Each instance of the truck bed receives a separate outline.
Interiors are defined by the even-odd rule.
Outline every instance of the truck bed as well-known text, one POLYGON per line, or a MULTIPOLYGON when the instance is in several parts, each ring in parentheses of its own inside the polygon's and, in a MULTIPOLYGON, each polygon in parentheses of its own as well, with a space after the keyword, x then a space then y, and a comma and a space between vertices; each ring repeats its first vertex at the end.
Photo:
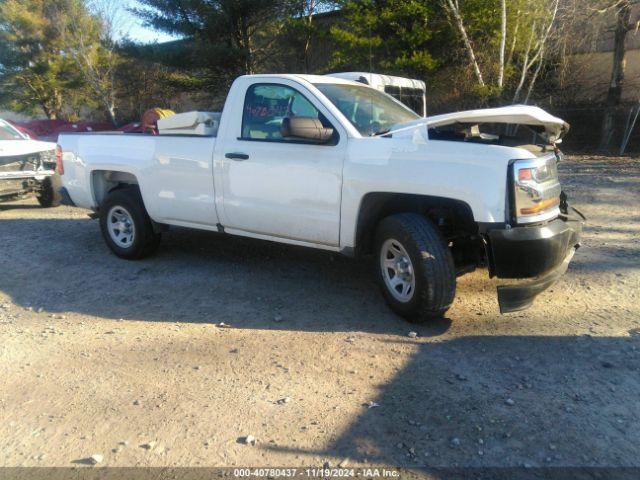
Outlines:
POLYGON ((195 222, 208 222, 212 217, 211 212, 215 210, 213 184, 213 153, 216 141, 215 137, 196 135, 151 135, 147 134, 99 132, 87 134, 62 134, 58 141, 63 150, 65 188, 74 204, 82 208, 96 209, 104 192, 118 185, 118 177, 113 177, 110 172, 119 172, 119 176, 126 175, 139 184, 149 214, 156 222, 171 221, 172 213, 180 210, 186 203, 190 204, 191 216, 195 222), (192 203, 186 202, 193 191, 205 192, 194 212, 192 203))

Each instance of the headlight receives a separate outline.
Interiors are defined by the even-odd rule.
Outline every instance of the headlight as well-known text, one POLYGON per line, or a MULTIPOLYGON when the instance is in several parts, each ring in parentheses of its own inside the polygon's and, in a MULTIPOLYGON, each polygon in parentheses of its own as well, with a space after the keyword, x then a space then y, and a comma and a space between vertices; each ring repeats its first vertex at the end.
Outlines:
POLYGON ((536 159, 518 160, 513 163, 514 203, 514 212, 517 223, 530 223, 548 220, 559 215, 559 211, 561 188, 558 178, 557 167, 557 159, 555 155, 536 159))

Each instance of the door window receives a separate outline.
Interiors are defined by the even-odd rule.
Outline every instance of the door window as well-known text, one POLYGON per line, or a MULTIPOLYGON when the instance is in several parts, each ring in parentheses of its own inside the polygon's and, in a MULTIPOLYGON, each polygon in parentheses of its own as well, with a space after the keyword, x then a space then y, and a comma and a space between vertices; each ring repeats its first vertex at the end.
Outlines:
POLYGON ((332 127, 327 120, 309 100, 296 90, 288 86, 275 84, 255 84, 248 88, 245 100, 242 125, 242 140, 285 141, 295 143, 302 143, 299 139, 284 138, 281 133, 282 122, 285 117, 301 116, 306 117, 319 118, 324 127, 332 127))

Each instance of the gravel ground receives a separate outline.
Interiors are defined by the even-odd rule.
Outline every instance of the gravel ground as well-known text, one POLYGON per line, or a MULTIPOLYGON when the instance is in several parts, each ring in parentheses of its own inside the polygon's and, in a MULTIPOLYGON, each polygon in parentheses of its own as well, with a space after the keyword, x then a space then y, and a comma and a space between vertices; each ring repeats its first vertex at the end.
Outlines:
POLYGON ((186 230, 168 232, 157 255, 142 262, 128 262, 111 255, 100 236, 98 224, 76 208, 39 209, 34 199, 0 206, 0 466, 70 466, 98 453, 105 466, 280 466, 337 464, 451 467, 592 466, 640 466, 640 159, 572 157, 562 167, 563 181, 573 203, 589 218, 583 244, 565 277, 525 312, 502 316, 498 312, 493 283, 482 270, 459 279, 458 297, 446 320, 415 327, 394 316, 385 306, 365 263, 322 252, 186 230), (251 434, 256 444, 242 443, 251 434))

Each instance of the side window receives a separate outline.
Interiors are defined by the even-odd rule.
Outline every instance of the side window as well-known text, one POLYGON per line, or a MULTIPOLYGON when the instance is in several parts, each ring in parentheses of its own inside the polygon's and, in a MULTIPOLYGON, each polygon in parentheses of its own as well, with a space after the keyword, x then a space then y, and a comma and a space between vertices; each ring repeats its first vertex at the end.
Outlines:
POLYGON ((256 84, 249 87, 246 94, 243 114, 241 138, 251 140, 269 140, 297 142, 297 140, 284 138, 281 133, 283 118, 297 116, 319 118, 323 124, 329 125, 323 115, 299 92, 289 86, 274 84, 256 84))

